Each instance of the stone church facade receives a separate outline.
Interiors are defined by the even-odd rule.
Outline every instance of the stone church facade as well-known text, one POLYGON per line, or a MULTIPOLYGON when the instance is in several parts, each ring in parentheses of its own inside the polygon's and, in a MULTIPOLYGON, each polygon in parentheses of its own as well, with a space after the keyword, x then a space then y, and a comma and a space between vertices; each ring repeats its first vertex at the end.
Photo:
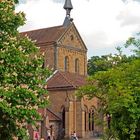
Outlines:
MULTIPOLYGON (((98 127, 95 126, 94 119, 94 108, 97 107, 97 100, 95 99, 90 100, 90 101, 85 98, 79 99, 76 97, 75 93, 78 88, 86 83, 87 71, 87 50, 86 46, 81 37, 75 25, 70 16, 70 12, 73 7, 70 0, 66 0, 65 3, 64 8, 66 11, 66 16, 63 25, 47 28, 30 31, 24 32, 21 34, 25 35, 27 34, 32 40, 36 40, 36 44, 40 49, 41 54, 44 53, 44 67, 48 67, 55 72, 47 79, 46 86, 49 94, 50 104, 46 109, 39 110, 42 116, 42 120, 38 122, 39 124, 39 132, 41 137, 46 139, 47 135, 47 131, 50 129, 56 139, 60 140, 64 137, 70 137, 72 132, 76 131, 78 137, 87 137, 93 134, 93 131, 98 131, 98 127)), ((34 136, 34 130, 30 128, 31 140, 34 136)))

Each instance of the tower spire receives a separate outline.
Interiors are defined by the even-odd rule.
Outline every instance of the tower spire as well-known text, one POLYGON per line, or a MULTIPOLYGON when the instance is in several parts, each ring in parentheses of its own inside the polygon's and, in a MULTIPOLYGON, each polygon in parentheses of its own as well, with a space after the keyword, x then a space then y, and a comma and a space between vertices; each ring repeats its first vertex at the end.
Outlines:
POLYGON ((70 13, 73 8, 71 1, 72 0, 65 0, 65 3, 63 8, 66 10, 66 16, 70 16, 70 13))
POLYGON ((66 10, 66 16, 63 24, 64 26, 68 26, 73 20, 70 16, 70 13, 73 8, 71 1, 72 0, 65 0, 65 3, 63 8, 66 10))

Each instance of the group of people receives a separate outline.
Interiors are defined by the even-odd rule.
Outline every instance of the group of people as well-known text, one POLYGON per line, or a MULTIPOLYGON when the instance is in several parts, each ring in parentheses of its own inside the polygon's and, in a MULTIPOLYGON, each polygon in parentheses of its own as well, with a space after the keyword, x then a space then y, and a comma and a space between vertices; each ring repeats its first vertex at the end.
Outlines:
MULTIPOLYGON (((54 133, 52 133, 49 129, 47 132, 47 139, 45 140, 55 140, 54 133)), ((40 140, 39 131, 34 131, 34 140, 40 140)), ((75 131, 72 133, 71 134, 71 140, 78 140, 78 138, 75 131)), ((42 137, 41 140, 44 140, 42 137)))
POLYGON ((55 140, 54 133, 54 131, 51 132, 49 129, 47 132, 47 140, 55 140))
POLYGON ((37 140, 55 140, 54 133, 55 132, 51 132, 49 129, 47 132, 47 139, 41 138, 40 139, 39 131, 34 131, 34 138, 32 139, 37 140))

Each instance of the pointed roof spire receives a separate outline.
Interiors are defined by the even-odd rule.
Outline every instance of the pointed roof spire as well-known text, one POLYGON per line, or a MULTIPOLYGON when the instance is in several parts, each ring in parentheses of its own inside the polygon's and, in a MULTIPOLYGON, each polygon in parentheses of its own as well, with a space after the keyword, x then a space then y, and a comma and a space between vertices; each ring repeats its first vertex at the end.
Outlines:
POLYGON ((66 16, 70 16, 70 12, 73 8, 71 1, 72 0, 65 0, 65 3, 63 8, 66 10, 66 16))
POLYGON ((71 1, 72 0, 65 0, 65 3, 63 8, 66 10, 66 16, 63 24, 64 26, 68 26, 73 20, 70 16, 70 13, 73 8, 71 1))

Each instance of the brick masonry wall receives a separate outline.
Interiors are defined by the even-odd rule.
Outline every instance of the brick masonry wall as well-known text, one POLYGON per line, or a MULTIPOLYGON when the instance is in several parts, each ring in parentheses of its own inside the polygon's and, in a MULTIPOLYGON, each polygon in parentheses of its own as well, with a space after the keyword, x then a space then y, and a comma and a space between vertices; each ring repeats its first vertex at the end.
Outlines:
POLYGON ((86 55, 82 52, 80 52, 68 49, 69 48, 65 48, 61 47, 63 48, 59 48, 58 53, 58 69, 62 71, 64 71, 64 60, 67 55, 69 59, 69 72, 74 73, 75 73, 75 59, 77 59, 78 57, 79 61, 79 74, 82 75, 86 75, 87 71, 87 67, 84 65, 88 64, 86 62, 86 55))
POLYGON ((44 57, 45 61, 45 67, 47 67, 47 65, 50 69, 54 69, 54 48, 51 44, 51 46, 47 46, 45 52, 45 59, 44 57))
POLYGON ((86 75, 87 73, 87 56, 86 51, 87 51, 80 37, 78 32, 77 31, 74 26, 71 26, 64 35, 59 41, 58 44, 59 44, 58 55, 58 69, 64 71, 64 62, 65 56, 68 56, 69 60, 69 72, 75 73, 75 59, 78 59, 79 61, 79 74, 82 75, 86 75))

